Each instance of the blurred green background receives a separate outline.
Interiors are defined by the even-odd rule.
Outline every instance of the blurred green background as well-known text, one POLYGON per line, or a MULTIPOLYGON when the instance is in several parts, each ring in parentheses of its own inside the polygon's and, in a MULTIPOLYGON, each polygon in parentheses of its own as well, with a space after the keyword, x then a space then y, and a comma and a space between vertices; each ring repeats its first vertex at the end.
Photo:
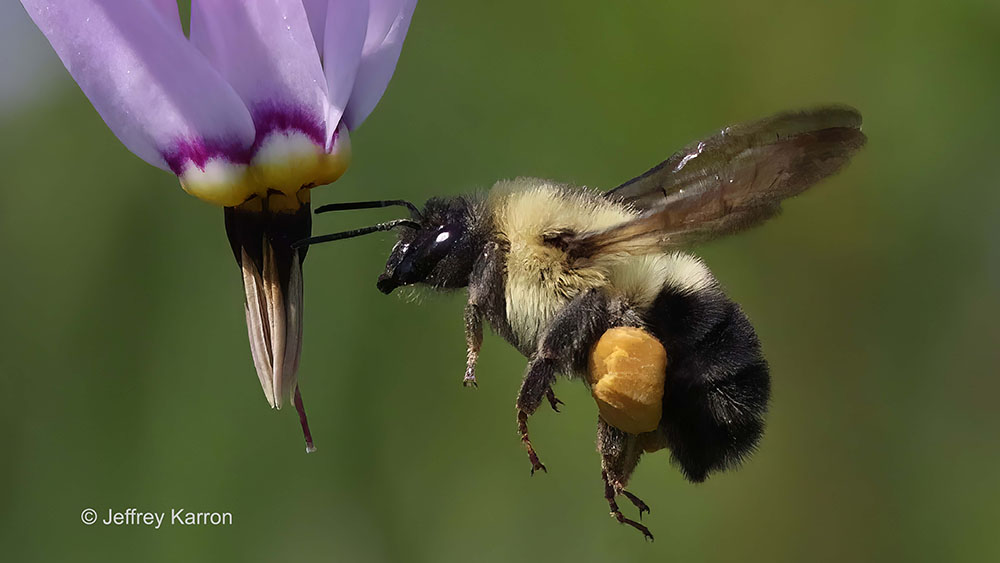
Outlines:
MULTIPOLYGON (((252 368, 243 319, 240 280, 223 231, 222 211, 183 194, 174 178, 143 163, 118 144, 16 3, 4 8, 6 101, 0 108, 0 296, 0 379, 5 406, 0 413, 0 543, 8 561, 326 560, 359 562, 546 561, 983 561, 1000 559, 1000 377, 1000 299, 1000 170, 1000 5, 991 0, 943 2, 564 2, 420 3, 393 82, 376 112, 352 138, 357 155, 350 171, 333 186, 314 191, 314 202, 456 194, 489 186, 496 179, 528 174, 607 188, 641 172, 688 142, 726 124, 824 102, 843 102, 861 109, 870 142, 844 173, 788 204, 782 217, 752 232, 696 249, 754 321, 772 367, 775 394, 762 448, 745 467, 696 486, 684 481, 663 452, 644 458, 630 488, 652 505, 653 545, 607 517, 594 441, 596 408, 585 387, 562 380, 555 390, 567 404, 560 415, 542 408, 533 420, 533 439, 550 473, 533 476, 515 432, 513 402, 526 361, 496 336, 487 336, 476 391, 460 385, 464 364, 461 293, 416 302, 381 296, 373 286, 394 237, 388 234, 313 249, 306 264, 307 313, 301 383, 319 453, 305 456, 294 409, 269 410, 252 368), (153 529, 80 524, 84 507, 166 511, 172 508, 233 512, 233 526, 153 529)), ((376 211, 317 218, 317 233, 363 225, 393 214, 376 211)))

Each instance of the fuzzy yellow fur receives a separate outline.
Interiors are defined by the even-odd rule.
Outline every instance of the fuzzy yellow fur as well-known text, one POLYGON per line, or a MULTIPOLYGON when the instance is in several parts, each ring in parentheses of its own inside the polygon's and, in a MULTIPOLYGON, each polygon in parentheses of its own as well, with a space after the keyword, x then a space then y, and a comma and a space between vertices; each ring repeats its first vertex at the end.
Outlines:
POLYGON ((498 182, 490 191, 486 207, 491 210, 500 236, 510 246, 506 264, 506 312, 508 321, 521 349, 532 348, 555 315, 576 295, 589 289, 605 287, 624 296, 629 303, 639 310, 649 307, 664 285, 668 283, 685 290, 694 291, 714 282, 711 274, 696 258, 680 253, 662 253, 639 256, 620 254, 603 256, 581 267, 570 267, 562 250, 543 243, 544 236, 567 231, 578 233, 601 230, 634 219, 638 213, 591 190, 566 186, 533 177, 498 182))

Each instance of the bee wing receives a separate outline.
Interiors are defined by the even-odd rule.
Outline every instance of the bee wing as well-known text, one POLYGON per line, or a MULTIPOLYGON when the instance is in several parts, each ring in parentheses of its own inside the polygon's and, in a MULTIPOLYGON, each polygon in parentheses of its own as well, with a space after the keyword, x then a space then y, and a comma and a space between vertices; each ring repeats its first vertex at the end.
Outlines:
POLYGON ((586 258, 600 253, 621 252, 639 253, 686 245, 752 227, 777 214, 782 200, 800 193, 818 181, 837 172, 867 140, 861 129, 861 114, 850 107, 832 106, 797 112, 782 113, 754 122, 724 128, 716 134, 686 147, 647 172, 608 192, 605 197, 617 199, 643 212, 637 219, 602 231, 583 233, 562 242, 576 258, 586 258))

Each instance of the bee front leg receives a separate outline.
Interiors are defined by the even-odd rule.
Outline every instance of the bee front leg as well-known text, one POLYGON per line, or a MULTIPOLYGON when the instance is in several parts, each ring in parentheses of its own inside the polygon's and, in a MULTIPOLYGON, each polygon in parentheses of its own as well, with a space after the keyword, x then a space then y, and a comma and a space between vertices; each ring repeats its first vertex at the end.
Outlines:
POLYGON ((483 338, 482 325, 482 314, 477 305, 470 300, 465 309, 465 331, 467 347, 467 365, 463 381, 463 385, 467 387, 477 387, 477 382, 475 372, 477 362, 483 338))
POLYGON ((505 311, 503 288, 504 284, 504 261, 498 257, 499 247, 496 243, 488 246, 475 262, 468 282, 468 299, 464 316, 467 351, 467 363, 462 385, 469 387, 477 387, 476 367, 483 339, 482 323, 484 317, 492 323, 494 318, 505 311))

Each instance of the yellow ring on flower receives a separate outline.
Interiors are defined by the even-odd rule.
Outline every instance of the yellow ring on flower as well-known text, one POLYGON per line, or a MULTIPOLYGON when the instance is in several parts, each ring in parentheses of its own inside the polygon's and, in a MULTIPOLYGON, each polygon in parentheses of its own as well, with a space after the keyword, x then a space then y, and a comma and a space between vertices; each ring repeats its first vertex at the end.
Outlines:
POLYGON ((255 195, 263 197, 276 190, 292 198, 290 204, 296 201, 295 195, 302 189, 332 183, 341 177, 350 164, 352 153, 350 139, 345 129, 341 128, 331 152, 327 152, 304 133, 294 130, 274 131, 265 138, 249 165, 234 163, 224 157, 216 157, 208 160, 202 168, 190 161, 178 177, 182 187, 186 192, 207 202, 222 206, 236 206, 255 195))

